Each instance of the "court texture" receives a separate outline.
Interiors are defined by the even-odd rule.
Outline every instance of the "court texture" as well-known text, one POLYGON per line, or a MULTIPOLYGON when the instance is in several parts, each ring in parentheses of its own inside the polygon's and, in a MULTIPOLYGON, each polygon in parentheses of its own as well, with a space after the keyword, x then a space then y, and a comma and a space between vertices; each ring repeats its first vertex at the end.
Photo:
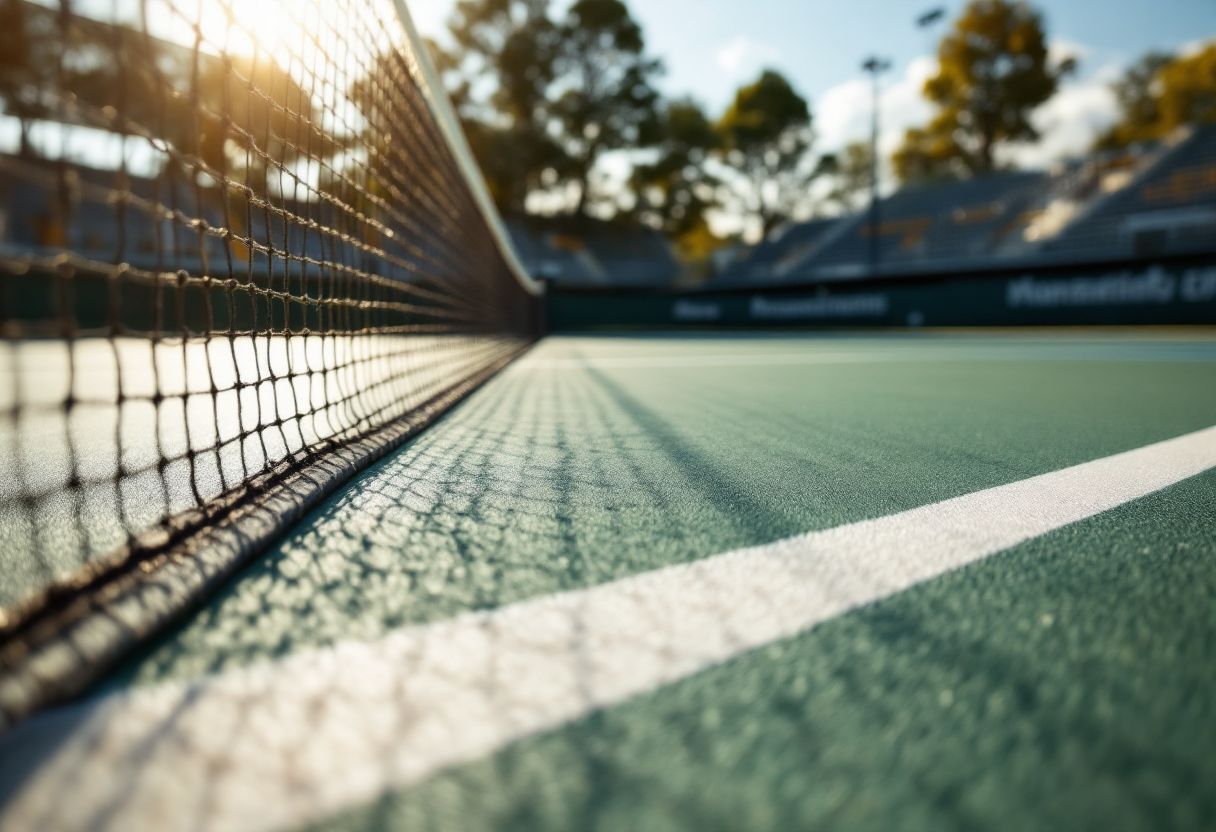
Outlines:
POLYGON ((327 830, 1213 830, 1216 826, 1216 336, 1210 331, 1063 331, 881 334, 647 334, 547 337, 443 418, 331 497, 191 617, 81 699, 23 722, 0 738, 0 830, 327 830))

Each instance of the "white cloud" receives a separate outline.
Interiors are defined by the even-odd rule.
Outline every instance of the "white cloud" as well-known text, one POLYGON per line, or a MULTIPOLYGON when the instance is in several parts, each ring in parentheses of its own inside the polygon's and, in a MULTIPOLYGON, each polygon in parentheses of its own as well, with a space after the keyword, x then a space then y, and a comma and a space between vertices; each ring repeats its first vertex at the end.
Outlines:
POLYGON ((828 150, 838 150, 851 141, 858 141, 868 136, 871 106, 871 93, 869 85, 860 78, 830 88, 821 98, 815 108, 815 126, 821 148, 828 150))
POLYGON ((1190 57, 1195 55, 1216 44, 1216 38, 1209 37, 1202 39, 1191 41, 1184 44, 1178 49, 1178 55, 1185 57, 1190 57))
MULTIPOLYGON (((1081 156, 1088 151, 1097 135, 1109 128, 1119 117, 1117 101, 1110 85, 1122 76, 1123 68, 1119 63, 1107 63, 1091 71, 1084 77, 1074 77, 1064 81, 1056 95, 1034 113, 1033 122, 1041 137, 1040 141, 1032 145, 1015 146, 1008 149, 1001 159, 1025 168, 1043 168, 1063 159, 1081 156)), ((1069 56, 1083 58, 1091 53, 1084 45, 1061 41, 1051 43, 1050 53, 1054 60, 1069 56)))
POLYGON ((1048 49, 1048 59, 1051 64, 1057 65, 1066 59, 1071 58, 1078 62, 1090 56, 1091 52, 1090 48, 1085 45, 1061 39, 1050 42, 1048 49))
POLYGON ((1111 126, 1118 118, 1117 102, 1109 83, 1110 72, 1100 72, 1083 81, 1065 83, 1057 94, 1034 114, 1033 121, 1042 136, 1036 144, 1011 147, 1004 158, 1024 168, 1043 168, 1062 159, 1083 155, 1089 148, 1098 134, 1111 126))
POLYGON ((733 78, 741 78, 759 70, 765 64, 779 61, 781 57, 780 51, 768 45, 755 41, 743 36, 737 36, 719 50, 715 55, 718 66, 733 78))
MULTIPOLYGON (((1057 95, 1034 114, 1034 123, 1044 138, 1037 144, 1013 147, 1005 153, 1004 160, 1024 167, 1041 168, 1061 159, 1082 154, 1089 148, 1096 135, 1110 126, 1118 118, 1117 105, 1109 84, 1121 75, 1122 69, 1118 64, 1107 64, 1087 74, 1086 78, 1066 81, 1057 95)), ((936 72, 936 58, 922 56, 911 61, 898 78, 883 87, 880 114, 880 155, 887 160, 898 149, 908 128, 927 124, 934 110, 922 95, 924 82, 936 72)), ((819 148, 825 152, 838 151, 851 142, 869 140, 872 92, 868 80, 859 78, 828 89, 815 108, 819 148)), ((1083 58, 1091 52, 1086 45, 1057 40, 1050 47, 1051 58, 1057 61, 1067 57, 1083 58)))
MULTIPOLYGON (((925 124, 932 115, 932 108, 923 98, 922 91, 925 81, 936 72, 936 58, 923 56, 913 60, 896 80, 883 85, 880 102, 880 155, 886 159, 899 147, 908 128, 925 124)), ((870 140, 872 97, 870 81, 859 78, 833 87, 824 94, 815 108, 815 126, 819 138, 818 145, 823 152, 838 151, 851 142, 870 140)))

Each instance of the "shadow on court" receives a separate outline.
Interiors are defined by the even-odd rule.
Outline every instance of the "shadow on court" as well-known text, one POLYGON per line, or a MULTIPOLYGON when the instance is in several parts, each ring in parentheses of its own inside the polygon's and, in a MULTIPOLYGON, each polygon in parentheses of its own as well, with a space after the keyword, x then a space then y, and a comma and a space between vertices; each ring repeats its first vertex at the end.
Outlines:
MULTIPOLYGON (((925 415, 950 395, 980 397, 966 367, 928 392, 902 368, 880 368, 868 387, 829 375, 836 400, 813 388, 786 412, 725 394, 667 406, 682 393, 678 373, 654 378, 641 387, 610 371, 532 372, 522 384, 511 369, 424 434, 315 511, 267 556, 245 571, 188 624, 164 639, 98 692, 139 697, 132 738, 119 741, 102 708, 64 711, 35 728, 46 762, 17 776, 35 787, 30 817, 49 821, 78 810, 98 828, 132 828, 151 794, 189 816, 221 824, 262 804, 302 806, 300 818, 327 817, 348 777, 417 784, 337 817, 326 830, 471 829, 790 829, 997 828, 1009 817, 1029 828, 1084 828, 1096 816, 1121 829, 1201 828, 1216 812, 1203 787, 1213 774, 1204 750, 1216 736, 1205 650, 1216 636, 1210 568, 1210 475, 818 627, 813 631, 492 754, 455 754, 451 771, 411 780, 406 741, 443 749, 445 734, 419 738, 419 695, 443 702, 455 722, 511 723, 530 702, 481 711, 459 707, 469 690, 497 703, 495 637, 428 655, 426 638, 409 642, 388 665, 365 662, 360 644, 405 628, 592 585, 838 522, 832 504, 879 515, 1059 464, 1068 456, 1051 445, 1013 462, 1007 448, 1044 433, 1033 407, 1012 418, 1005 402, 1045 376, 1014 368, 989 383, 1002 394, 953 416, 959 421, 929 432, 925 415), (341 644, 299 690, 256 667, 266 660, 296 661, 308 648, 341 644), (440 693, 418 689, 428 663, 448 659, 464 667, 442 680, 440 693), (905 426, 902 433, 870 414, 870 387, 882 392, 905 426), (319 733, 343 738, 346 755, 319 761, 309 749, 319 733), (872 459, 899 460, 917 453, 933 464, 872 474, 872 459), (1007 419, 994 445, 977 436, 992 411, 1007 419), (771 495, 788 491, 819 513, 800 516, 771 495), (725 453, 705 437, 753 438, 725 453), (796 433, 800 443, 780 446, 773 437, 796 433), (202 695, 209 686, 224 687, 222 701, 202 695), (222 681, 241 667, 251 672, 245 680, 222 681), (261 775, 243 780, 250 759, 261 775), (71 787, 75 803, 54 799, 71 787)), ((1131 441, 1105 423, 1067 449, 1084 460, 1131 441)), ((1077 391, 1077 413, 1099 412, 1083 383, 1106 369, 1051 378, 1077 391)), ((1141 367, 1145 390, 1166 371, 1141 367)), ((1127 404, 1156 413, 1151 396, 1127 404)))
POLYGON ((137 681, 201 675, 345 638, 370 638, 401 627, 598 583, 737 546, 778 539, 803 531, 798 521, 748 492, 729 472, 609 376, 594 371, 529 378, 535 384, 493 383, 393 458, 376 467, 315 512, 277 548, 239 576, 181 632, 150 651, 134 671, 137 681))

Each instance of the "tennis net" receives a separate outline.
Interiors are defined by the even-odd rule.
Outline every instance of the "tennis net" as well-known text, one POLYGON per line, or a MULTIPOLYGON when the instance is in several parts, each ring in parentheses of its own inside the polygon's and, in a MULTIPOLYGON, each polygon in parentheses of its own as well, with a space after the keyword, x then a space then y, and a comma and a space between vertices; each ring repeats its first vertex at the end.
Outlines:
POLYGON ((401 0, 0 0, 0 329, 0 550, 6 577, 0 580, 0 670, 12 683, 38 651, 115 599, 130 598, 132 582, 169 564, 205 563, 197 538, 227 522, 239 539, 204 579, 166 592, 163 610, 151 615, 144 595, 132 632, 99 651, 75 647, 71 669, 44 670, 0 691, 0 709, 13 717, 74 690, 139 637, 171 620, 341 480, 409 437, 529 345, 538 333, 539 291, 516 260, 401 0))

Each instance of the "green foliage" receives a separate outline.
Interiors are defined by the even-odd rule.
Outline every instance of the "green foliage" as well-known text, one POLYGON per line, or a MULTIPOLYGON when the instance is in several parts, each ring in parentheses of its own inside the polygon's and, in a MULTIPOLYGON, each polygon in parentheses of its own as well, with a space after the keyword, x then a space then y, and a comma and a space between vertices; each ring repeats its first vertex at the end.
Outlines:
POLYGON ((591 173, 604 153, 641 147, 659 139, 658 95, 652 84, 662 64, 646 55, 642 31, 621 0, 578 0, 559 22, 550 18, 548 0, 461 0, 449 25, 456 48, 440 60, 472 146, 501 211, 521 213, 528 193, 574 187, 576 213, 585 213, 596 197, 591 173))
POLYGON ((1030 120, 1033 111, 1056 93, 1061 78, 1073 70, 1076 64, 1069 59, 1054 67, 1049 60, 1044 26, 1040 15, 1029 3, 1004 0, 973 0, 938 47, 939 72, 926 82, 923 93, 939 110, 925 128, 908 130, 903 147, 893 157, 896 174, 903 181, 930 178, 953 178, 989 172, 997 168, 996 151, 1003 144, 1036 140, 1040 137, 1030 120))
POLYGON ((1161 91, 1159 102, 1162 123, 1169 129, 1185 123, 1207 123, 1216 122, 1216 44, 1209 44, 1205 49, 1191 56, 1174 60, 1160 71, 1161 91))
POLYGON ((756 221, 765 235, 807 201, 810 182, 827 169, 810 167, 810 156, 813 140, 811 112, 807 101, 797 93, 783 76, 767 69, 756 82, 738 90, 732 104, 717 124, 721 139, 720 159, 735 175, 728 190, 728 198, 740 212, 756 221))
POLYGON ((703 218, 673 237, 674 248, 680 260, 690 267, 694 276, 708 277, 712 268, 711 258, 714 253, 735 242, 730 238, 718 237, 703 218))
POLYGON ((731 150, 763 155, 771 144, 790 132, 809 129, 811 121, 809 106, 782 75, 772 70, 765 70, 758 81, 739 90, 731 106, 720 121, 720 127, 731 150))
POLYGON ((716 192, 719 182, 706 168, 709 153, 719 147, 720 139, 714 127, 698 104, 692 100, 684 99, 667 103, 660 120, 655 162, 635 166, 631 183, 638 197, 637 213, 646 221, 661 228, 673 239, 704 230, 706 212, 716 205, 716 192))
POLYGON ((21 155, 28 156, 34 153, 29 143, 30 121, 47 117, 49 111, 46 93, 54 87, 59 70, 63 47, 54 12, 32 6, 24 0, 0 0, 0 99, 5 113, 20 120, 21 128, 21 155))
POLYGON ((870 188, 872 171, 873 155, 869 142, 853 142, 844 148, 843 152, 830 158, 825 165, 831 176, 832 187, 827 196, 827 201, 834 203, 843 211, 847 213, 858 208, 870 188))
POLYGON ((1160 139, 1182 125, 1215 122, 1216 118, 1216 44, 1210 44, 1205 48, 1185 58, 1151 51, 1136 62, 1114 86, 1121 113, 1120 121, 1097 141, 1096 149, 1116 149, 1135 143, 1160 139))
POLYGON ((779 73, 767 71, 754 83, 739 90, 731 107, 715 124, 694 101, 662 102, 654 86, 662 64, 646 54, 644 34, 622 0, 576 0, 559 20, 552 16, 549 0, 460 0, 449 24, 454 45, 447 51, 433 47, 472 147, 499 208, 507 214, 524 213, 528 197, 542 192, 564 199, 574 214, 624 215, 662 229, 674 240, 700 235, 694 248, 704 248, 708 212, 726 201, 766 232, 808 204, 810 182, 830 168, 813 166, 810 106, 779 73), (596 166, 607 152, 650 150, 646 157, 634 157, 628 185, 634 199, 597 189, 596 166))
POLYGON ((662 69, 662 63, 645 55, 643 33, 620 0, 578 0, 570 9, 561 30, 561 48, 557 62, 559 91, 551 111, 560 127, 559 142, 566 156, 565 171, 578 189, 575 213, 584 214, 592 197, 591 172, 604 152, 645 147, 659 138, 658 94, 652 83, 662 69))
POLYGON ((1173 55, 1151 51, 1143 56, 1125 72, 1124 77, 1112 85, 1121 111, 1121 121, 1096 142, 1096 149, 1111 149, 1156 137, 1160 114, 1157 99, 1153 89, 1161 69, 1173 60, 1173 55))
POLYGON ((548 94, 556 79, 556 64, 561 33, 548 16, 549 0, 460 0, 448 24, 455 47, 449 52, 433 46, 437 62, 494 200, 503 213, 522 213, 527 194, 542 188, 546 172, 562 167, 563 153, 548 129, 548 94))

